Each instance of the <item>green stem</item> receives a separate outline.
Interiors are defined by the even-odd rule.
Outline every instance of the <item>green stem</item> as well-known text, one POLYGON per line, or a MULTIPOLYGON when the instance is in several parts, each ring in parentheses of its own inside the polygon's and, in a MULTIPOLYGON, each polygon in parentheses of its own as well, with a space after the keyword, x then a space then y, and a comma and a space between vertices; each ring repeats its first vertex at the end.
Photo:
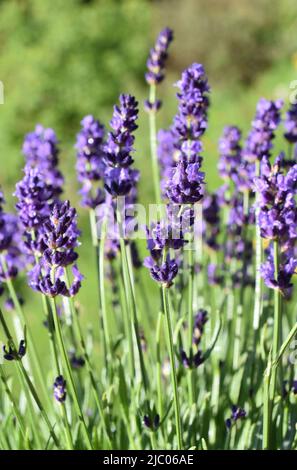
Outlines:
MULTIPOLYGON (((89 212, 90 225, 92 242, 94 249, 95 258, 96 262, 96 272, 97 274, 99 293, 101 289, 100 286, 99 263, 99 246, 97 233, 96 222, 96 217, 95 210, 91 209, 89 212)), ((102 309, 101 300, 98 296, 98 300, 99 324, 100 328, 99 329, 100 341, 103 347, 103 355, 105 362, 106 370, 108 366, 107 356, 107 352, 106 354, 107 348, 105 338, 104 325, 102 309)))
POLYGON ((174 359, 173 339, 173 335, 172 331, 170 310, 169 306, 168 297, 168 289, 164 286, 162 286, 163 299, 164 311, 166 319, 167 333, 169 349, 169 353, 171 369, 171 377, 173 389, 174 398, 175 420, 177 437, 178 445, 178 450, 183 450, 182 441, 181 422, 179 401, 178 397, 177 378, 174 359))
MULTIPOLYGON (((51 424, 49 420, 46 412, 41 402, 34 386, 28 374, 23 365, 21 360, 16 360, 17 368, 20 374, 23 378, 43 418, 49 430, 51 436, 56 446, 59 448, 59 442, 51 424)), ((0 308, 0 322, 2 326, 8 341, 14 351, 17 351, 15 344, 2 312, 0 308)))
MULTIPOLYGON (((262 303, 262 281, 260 272, 260 268, 262 260, 262 245, 260 228, 258 218, 259 220, 259 194, 260 193, 256 192, 256 206, 255 215, 256 223, 255 228, 256 242, 255 265, 255 299, 254 306, 253 327, 256 332, 258 331, 260 322, 262 303)), ((260 162, 258 159, 256 162, 256 167, 255 176, 258 177, 260 176, 260 162)))
POLYGON ((107 222, 105 218, 104 219, 102 225, 100 244, 99 251, 99 280, 100 296, 101 308, 103 324, 103 328, 107 353, 108 355, 108 361, 109 365, 112 357, 111 343, 108 319, 106 306, 106 302, 104 276, 104 255, 106 235, 107 222))
POLYGON ((136 301, 133 287, 131 284, 132 276, 129 270, 129 265, 124 236, 123 235, 123 224, 121 218, 121 207, 120 210, 117 210, 117 218, 119 230, 120 245, 122 261, 123 276, 128 303, 132 311, 132 323, 135 335, 140 364, 141 376, 145 392, 147 394, 148 387, 148 383, 144 360, 139 331, 139 327, 138 322, 136 301))
MULTIPOLYGON (((152 166, 155 197, 157 204, 161 204, 161 198, 160 179, 159 166, 157 154, 157 148, 156 125, 156 110, 149 110, 149 118, 150 140, 150 146, 152 166)), ((156 87, 154 84, 150 86, 150 91, 149 100, 151 103, 155 103, 156 97, 156 87)))
POLYGON ((52 306, 52 310, 54 322, 58 345, 66 374, 67 379, 71 392, 75 408, 80 422, 82 426, 86 441, 88 450, 92 450, 92 444, 90 438, 84 418, 81 407, 79 403, 78 397, 70 365, 63 339, 62 334, 60 322, 57 312, 55 298, 51 299, 52 306))
POLYGON ((23 437, 26 442, 27 439, 26 430, 24 425, 23 420, 16 403, 7 383, 7 377, 6 379, 5 373, 1 365, 0 366, 0 378, 3 384, 4 388, 5 391, 11 403, 13 410, 14 413, 19 426, 23 437))
POLYGON ((123 278, 123 274, 122 272, 119 280, 120 284, 120 293, 121 305, 123 314, 124 324, 125 333, 128 339, 128 357, 130 373, 131 381, 135 376, 135 361, 134 356, 133 339, 131 325, 131 320, 130 316, 128 312, 127 298, 124 289, 125 282, 123 278))
MULTIPOLYGON (((40 356, 37 351, 31 330, 26 320, 24 312, 18 298, 15 290, 14 285, 11 279, 7 278, 6 281, 7 286, 15 308, 20 318, 23 323, 27 327, 27 331, 29 347, 32 351, 32 356, 38 377, 42 390, 45 399, 46 399, 50 408, 51 404, 49 397, 47 387, 45 383, 41 364, 39 358, 40 356)), ((8 272, 8 268, 4 256, 1 256, 1 261, 4 272, 8 272)))
MULTIPOLYGON (((89 356, 83 336, 81 325, 79 321, 78 313, 74 306, 73 299, 69 297, 69 306, 71 311, 75 329, 84 357, 91 384, 93 395, 96 403, 100 418, 102 423, 105 436, 108 443, 109 449, 112 449, 112 446, 109 435, 102 405, 98 395, 98 386, 95 379, 92 369, 89 356)), ((67 271, 65 268, 65 274, 67 286, 69 286, 69 280, 67 271)))
MULTIPOLYGON (((272 360, 275 361, 281 344, 281 294, 279 289, 274 289, 274 314, 273 337, 272 356, 272 360)), ((274 263, 275 279, 278 280, 279 266, 279 252, 278 241, 273 241, 274 251, 274 263)), ((274 400, 276 388, 276 368, 274 368, 272 372, 271 390, 271 394, 272 406, 274 400)))
MULTIPOLYGON (((188 271, 189 275, 188 280, 189 285, 188 286, 188 337, 189 357, 192 358, 193 354, 192 344, 193 342, 194 317, 193 312, 193 286, 194 270, 194 266, 193 251, 191 245, 188 250, 188 271)), ((195 401, 193 369, 190 368, 188 372, 188 379, 189 401, 190 406, 195 403, 195 401)), ((190 244, 192 243, 190 240, 190 244)))
POLYGON ((156 334, 156 345, 157 367, 157 385, 158 407, 158 411, 161 418, 162 420, 163 414, 163 401, 162 380, 161 382, 162 376, 162 370, 161 347, 161 337, 162 325, 163 315, 162 311, 160 311, 158 317, 157 327, 156 334))

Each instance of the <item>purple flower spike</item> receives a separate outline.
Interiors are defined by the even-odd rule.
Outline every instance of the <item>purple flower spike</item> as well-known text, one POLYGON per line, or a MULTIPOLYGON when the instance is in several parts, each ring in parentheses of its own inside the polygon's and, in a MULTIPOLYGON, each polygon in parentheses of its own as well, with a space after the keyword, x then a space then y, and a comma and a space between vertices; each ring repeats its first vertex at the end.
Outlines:
POLYGON ((23 146, 23 151, 28 165, 33 168, 38 168, 40 172, 44 175, 45 182, 49 185, 52 186, 55 197, 57 197, 61 194, 64 181, 62 174, 58 169, 58 157, 59 153, 58 146, 58 141, 55 132, 49 128, 47 129, 39 124, 32 133, 26 135, 23 146))
POLYGON ((18 218, 13 214, 4 212, 2 205, 4 204, 5 200, 2 192, 0 189, 0 252, 5 260, 7 267, 5 271, 1 262, 0 268, 0 281, 4 282, 17 276, 18 272, 24 268, 25 262, 23 254, 23 246, 21 238, 21 230, 18 218))
POLYGON ((131 154, 133 151, 134 138, 133 131, 137 128, 136 121, 138 115, 137 102, 134 97, 127 95, 120 95, 120 106, 115 106, 113 117, 110 123, 113 131, 109 133, 105 147, 105 158, 106 162, 105 179, 105 188, 112 197, 123 196, 130 195, 131 191, 135 189, 139 174, 138 171, 130 168, 133 161, 131 154))
POLYGON ((104 191, 99 187, 97 187, 97 182, 103 178, 105 169, 103 144, 104 134, 104 126, 92 116, 88 115, 81 121, 82 129, 77 135, 76 147, 77 151, 77 159, 76 168, 78 179, 82 186, 79 192, 82 197, 81 203, 83 207, 95 208, 104 201, 104 191))
POLYGON ((179 102, 179 111, 174 119, 173 130, 178 135, 182 142, 188 140, 197 140, 203 135, 207 127, 207 111, 209 103, 208 93, 210 89, 208 83, 205 73, 204 67, 200 64, 194 63, 182 73, 181 80, 177 82, 177 86, 180 90, 177 95, 179 102))
POLYGON ((168 28, 164 28, 159 34, 155 45, 153 49, 151 49, 147 62, 148 71, 145 76, 147 83, 151 85, 156 85, 164 80, 164 75, 165 63, 168 56, 168 50, 169 46, 173 39, 173 31, 168 28))
POLYGON ((224 129, 223 134, 219 141, 219 147, 220 157, 218 166, 218 170, 220 174, 223 179, 232 179, 236 184, 238 169, 242 163, 241 150, 240 139, 241 141, 241 131, 235 126, 229 126, 224 129))
POLYGON ((286 114, 285 120, 284 122, 285 132, 284 136, 290 143, 295 144, 297 143, 297 104, 292 104, 290 108, 286 114))
POLYGON ((62 375, 59 375, 55 380, 53 387, 54 391, 54 396, 56 400, 60 403, 64 403, 66 399, 67 394, 66 389, 66 381, 62 375))
POLYGON ((78 238, 80 232, 77 227, 77 217, 75 209, 71 207, 69 201, 63 202, 59 202, 55 203, 49 217, 44 223, 41 229, 41 237, 42 255, 37 265, 29 272, 29 283, 32 288, 52 297, 59 295, 68 296, 74 296, 80 288, 83 277, 75 265, 72 266, 73 281, 68 289, 65 279, 65 268, 75 262, 78 256, 74 249, 79 245, 78 238))
POLYGON ((283 103, 281 100, 273 101, 269 101, 263 98, 259 100, 257 105, 256 114, 252 123, 252 128, 246 141, 243 153, 246 160, 250 162, 254 162, 257 160, 261 160, 265 156, 269 157, 272 147, 273 147, 272 142, 274 138, 274 133, 280 122, 281 118, 280 114, 283 103))
POLYGON ((38 228, 48 216, 50 212, 50 206, 53 196, 53 188, 44 182, 43 176, 38 168, 32 168, 27 164, 24 169, 24 177, 16 186, 16 190, 14 194, 18 199, 16 206, 20 219, 25 229, 29 231, 38 228))

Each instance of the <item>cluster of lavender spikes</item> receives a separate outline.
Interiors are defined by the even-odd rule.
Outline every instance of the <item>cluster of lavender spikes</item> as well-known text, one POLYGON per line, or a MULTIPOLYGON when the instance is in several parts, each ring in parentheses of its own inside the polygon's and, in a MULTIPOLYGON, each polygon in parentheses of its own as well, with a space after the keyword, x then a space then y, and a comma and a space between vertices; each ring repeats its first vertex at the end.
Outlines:
MULTIPOLYGON (((167 322, 171 374, 175 376, 174 355, 169 311, 173 303, 177 315, 183 310, 183 295, 186 288, 188 295, 189 323, 179 318, 189 333, 189 350, 182 345, 183 334, 176 328, 180 363, 189 371, 189 405, 195 404, 193 371, 205 362, 216 342, 204 353, 202 343, 208 340, 208 306, 194 301, 196 290, 202 290, 197 274, 202 275, 205 262, 210 285, 219 284, 232 315, 228 319, 231 330, 236 330, 234 344, 241 340, 244 287, 254 286, 253 243, 249 228, 258 223, 262 238, 268 240, 265 251, 267 258, 259 269, 267 286, 281 292, 286 300, 290 298, 293 286, 292 277, 296 273, 297 205, 297 165, 293 154, 277 156, 273 165, 270 160, 275 132, 281 121, 282 101, 260 100, 246 141, 242 144, 242 132, 235 126, 226 127, 219 142, 219 173, 225 183, 213 194, 205 190, 205 174, 201 171, 203 146, 201 140, 206 130, 210 88, 202 65, 195 63, 184 71, 177 85, 178 111, 169 130, 160 130, 158 151, 163 195, 166 205, 166 216, 147 228, 147 247, 150 255, 144 262, 154 281, 165 287, 162 306, 167 322), (185 262, 185 249, 193 234, 194 204, 201 202, 203 214, 203 242, 207 249, 200 257, 185 262), (166 291, 175 282, 181 290, 180 303, 166 291), (182 285, 185 280, 192 283, 192 288, 182 285), (236 317, 233 301, 238 308, 236 317)), ((73 297, 78 293, 83 277, 77 266, 79 239, 76 210, 66 201, 61 200, 63 177, 58 168, 58 142, 54 131, 38 125, 25 139, 23 150, 26 160, 23 179, 16 185, 17 215, 4 213, 4 197, 0 191, 0 281, 4 283, 16 277, 19 270, 27 266, 30 287, 48 297, 73 297), (73 273, 69 280, 69 267, 73 273)), ((111 130, 105 139, 105 127, 90 114, 84 118, 76 142, 77 157, 76 168, 82 204, 104 221, 108 207, 117 215, 117 200, 124 195, 126 208, 136 203, 139 172, 132 167, 138 104, 132 95, 120 95, 119 104, 115 106, 110 124, 111 130)), ((153 88, 163 80, 168 48, 173 38, 172 30, 165 28, 160 34, 147 62, 146 82, 153 88)), ((143 387, 143 424, 151 433, 152 443, 166 416, 149 403, 144 360, 139 353, 143 387)), ((77 400, 69 369, 79 369, 86 364, 90 368, 88 353, 80 336, 83 355, 78 355, 75 348, 69 350, 68 359, 61 366, 67 370, 67 382, 73 401, 77 400)), ((137 308, 134 289, 123 293, 123 305, 116 285, 115 264, 108 263, 109 277, 116 300, 112 299, 112 307, 137 308)), ((128 235, 131 219, 125 216, 122 220, 123 227, 115 226, 115 232, 105 241, 106 257, 113 260, 119 248, 120 228, 128 235)), ((17 349, 8 334, 8 344, 3 347, 3 358, 8 361, 21 361, 27 351, 26 339, 19 340, 17 349)), ((297 144, 297 106, 292 105, 285 117, 285 137, 291 146, 297 144)), ((67 397, 66 382, 58 364, 53 389, 54 400, 63 405, 67 397)), ((246 410, 234 404, 225 423, 228 431, 247 416, 246 410)), ((182 449, 181 421, 178 415, 177 376, 173 380, 175 414, 178 446, 182 449)), ((55 305, 44 298, 46 307, 51 306, 61 357, 63 357, 63 340, 55 305)), ((135 334, 142 351, 147 355, 149 348, 144 332, 136 325, 135 334)), ((145 105, 152 115, 162 105, 153 95, 145 105)), ((136 245, 131 242, 131 266, 140 267, 136 245)), ((134 279, 128 259, 122 278, 134 279)), ((110 435, 98 404, 101 424, 108 439, 110 435)), ((14 302, 22 302, 15 296, 6 302, 8 310, 15 307, 14 302)), ((297 396, 297 380, 290 380, 292 394, 297 396)), ((89 371, 97 402, 97 385, 89 371)), ((133 370, 134 349, 133 338, 130 344, 133 370)), ((79 322, 72 338, 81 335, 79 322)), ((137 314, 133 311, 133 324, 137 324, 137 314)), ((251 351, 252 359, 257 358, 257 351, 251 351)), ((217 303, 212 299, 208 302, 211 307, 217 303)), ((116 370, 107 364, 107 372, 116 370)), ((79 411, 80 425, 85 423, 79 411)), ((65 430, 71 442, 71 430, 65 430)), ((66 410, 63 421, 68 425, 66 410)), ((161 395, 158 405, 162 411, 161 395)), ((212 315, 209 330, 213 329, 212 315)), ((130 330, 129 317, 126 326, 130 330)))

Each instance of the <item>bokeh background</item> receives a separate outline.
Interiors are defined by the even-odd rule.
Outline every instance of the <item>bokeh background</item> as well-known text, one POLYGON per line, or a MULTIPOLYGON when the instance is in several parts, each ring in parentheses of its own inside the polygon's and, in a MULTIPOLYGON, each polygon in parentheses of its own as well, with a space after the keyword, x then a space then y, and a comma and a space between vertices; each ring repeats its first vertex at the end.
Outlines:
MULTIPOLYGON (((84 234, 83 243, 80 249, 80 266, 87 278, 80 295, 83 304, 88 306, 88 318, 95 318, 96 296, 95 268, 89 239, 88 216, 79 206, 74 168, 75 162, 74 142, 83 115, 91 113, 108 125, 113 107, 120 93, 128 92, 137 96, 141 109, 134 164, 141 170, 140 201, 149 202, 153 193, 148 138, 148 122, 141 106, 148 92, 144 77, 147 55, 159 30, 168 25, 175 31, 175 39, 170 49, 166 80, 160 87, 159 93, 165 103, 158 117, 158 127, 168 127, 176 110, 175 90, 173 85, 178 79, 183 69, 195 61, 204 63, 212 90, 208 130, 204 138, 205 150, 204 165, 208 187, 212 190, 220 184, 216 171, 217 154, 217 142, 225 124, 238 124, 246 133, 254 113, 257 100, 262 96, 270 99, 282 97, 288 106, 291 82, 297 79, 297 0, 55 0, 0 0, 0 78, 5 88, 5 102, 0 107, 0 156, 1 160, 0 183, 4 190, 9 207, 13 208, 15 201, 12 195, 16 181, 20 179, 24 162, 21 149, 24 134, 32 130, 37 122, 55 129, 60 140, 61 168, 66 177, 66 195, 79 210, 79 222, 84 234)), ((41 324, 34 295, 22 285, 20 289, 27 300, 27 311, 32 321, 41 324)), ((280 135, 277 141, 277 148, 282 148, 280 135)), ((150 283, 148 274, 144 274, 146 283, 150 283)))

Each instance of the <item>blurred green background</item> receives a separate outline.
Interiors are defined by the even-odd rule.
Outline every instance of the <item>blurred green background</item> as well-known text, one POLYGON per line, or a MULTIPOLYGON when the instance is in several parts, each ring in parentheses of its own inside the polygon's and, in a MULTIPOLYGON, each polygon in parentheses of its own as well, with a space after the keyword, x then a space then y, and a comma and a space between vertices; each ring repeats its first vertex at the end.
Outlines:
MULTIPOLYGON (((121 92, 135 94, 141 105, 147 94, 147 88, 143 78, 148 52, 161 28, 168 25, 175 30, 175 39, 170 49, 166 80, 158 91, 165 104, 158 117, 158 125, 163 128, 170 124, 176 109, 174 82, 178 79, 183 69, 195 61, 204 63, 212 90, 208 130, 205 136, 205 168, 208 186, 213 189, 219 184, 216 168, 218 139, 225 124, 237 124, 247 132, 259 97, 273 98, 281 97, 288 103, 291 82, 297 78, 297 0, 41 0, 0 0, 0 79, 4 84, 5 102, 0 108, 0 148, 1 162, 0 183, 4 190, 9 206, 13 208, 14 200, 11 195, 16 181, 20 178, 24 161, 20 150, 24 134, 32 130, 37 122, 55 129, 60 140, 61 156, 61 167, 66 177, 66 196, 79 208, 74 168, 75 162, 74 142, 83 115, 91 113, 108 125, 113 106, 121 92)), ((152 194, 152 186, 147 117, 141 108, 136 148, 135 164, 141 170, 140 201, 149 201, 152 194)), ((96 286, 91 247, 87 241, 88 227, 87 213, 79 209, 81 226, 86 235, 81 250, 81 268, 87 278, 80 295, 89 310, 96 309, 96 286)), ((28 297, 28 312, 36 321, 41 322, 36 315, 35 293, 28 297)), ((282 148, 280 135, 276 147, 282 148)))

